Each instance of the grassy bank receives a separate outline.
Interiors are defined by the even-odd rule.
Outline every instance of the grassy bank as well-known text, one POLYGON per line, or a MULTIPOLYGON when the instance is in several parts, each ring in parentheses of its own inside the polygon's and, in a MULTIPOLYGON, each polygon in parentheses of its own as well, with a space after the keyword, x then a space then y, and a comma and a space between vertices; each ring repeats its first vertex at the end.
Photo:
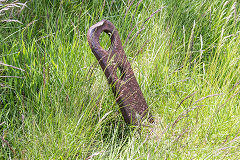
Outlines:
MULTIPOLYGON (((224 1, 217 0, 183 1, 172 0, 146 1, 66 1, 45 0, 39 1, 32 0, 9 6, 9 2, 2 2, 0 9, 10 8, 1 12, 0 27, 0 96, 0 147, 0 159, 150 159, 238 159, 240 143, 240 101, 239 97, 240 87, 240 46, 240 8, 238 0, 224 1), (118 29, 125 51, 134 71, 145 98, 156 122, 148 127, 134 128, 125 124, 103 73, 88 44, 86 36, 89 27, 103 19, 110 20, 118 29)), ((109 36, 103 35, 101 41, 103 48, 109 44, 109 36)))

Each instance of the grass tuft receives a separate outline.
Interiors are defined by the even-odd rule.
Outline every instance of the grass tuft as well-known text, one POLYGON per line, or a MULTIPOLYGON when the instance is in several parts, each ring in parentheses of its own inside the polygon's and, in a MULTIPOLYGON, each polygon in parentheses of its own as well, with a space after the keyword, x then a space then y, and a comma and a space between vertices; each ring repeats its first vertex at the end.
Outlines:
MULTIPOLYGON (((240 87, 240 70, 239 59, 240 29, 239 4, 238 0, 226 1, 215 0, 207 1, 203 0, 195 1, 162 0, 158 1, 149 0, 129 1, 65 1, 11 1, 0 0, 0 130, 0 159, 239 159, 239 141, 240 103, 239 99, 240 87), (124 49, 131 64, 138 82, 155 120, 154 124, 150 124, 146 121, 142 127, 134 127, 126 125, 120 113, 119 108, 103 73, 87 42, 86 34, 90 26, 103 19, 110 20, 118 29, 124 49)), ((106 50, 109 46, 109 36, 101 35, 101 44, 106 50)))

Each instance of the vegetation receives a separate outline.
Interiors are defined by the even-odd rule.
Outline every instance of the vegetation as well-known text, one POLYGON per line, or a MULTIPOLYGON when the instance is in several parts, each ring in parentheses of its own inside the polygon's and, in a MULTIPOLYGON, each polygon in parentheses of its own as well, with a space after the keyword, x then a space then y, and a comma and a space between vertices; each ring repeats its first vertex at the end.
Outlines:
MULTIPOLYGON (((240 137, 240 96, 240 54, 240 4, 238 0, 200 0, 196 1, 164 0, 131 0, 112 1, 100 0, 86 1, 54 0, 10 1, 0 0, 0 7, 0 127, 0 159, 239 159, 240 137), (86 34, 90 26, 103 19, 110 20, 118 29, 125 51, 134 71, 143 93, 155 120, 154 125, 144 121, 145 126, 135 127, 126 125, 120 113, 114 97, 103 73, 87 42, 86 34)), ((109 38, 106 34, 101 37, 101 45, 105 48, 109 42, 109 38)))

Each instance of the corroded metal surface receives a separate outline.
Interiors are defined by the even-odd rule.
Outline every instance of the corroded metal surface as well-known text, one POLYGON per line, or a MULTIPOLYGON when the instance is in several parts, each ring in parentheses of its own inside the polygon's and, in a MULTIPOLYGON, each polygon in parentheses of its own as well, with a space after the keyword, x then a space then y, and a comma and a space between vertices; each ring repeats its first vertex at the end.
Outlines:
POLYGON ((116 100, 119 106, 125 121, 127 123, 136 125, 140 123, 144 117, 148 117, 150 122, 153 122, 152 116, 149 114, 148 107, 140 88, 134 75, 133 71, 129 62, 128 61, 122 46, 120 38, 118 32, 114 26, 110 21, 106 20, 102 20, 96 24, 91 27, 90 28, 87 34, 88 41, 91 49, 98 61, 104 73, 108 80, 108 82, 112 88, 113 92, 116 97, 116 100), (99 40, 100 34, 103 32, 109 34, 111 39, 111 46, 108 51, 104 50, 100 45, 99 40), (120 75, 117 74, 119 69, 120 75))

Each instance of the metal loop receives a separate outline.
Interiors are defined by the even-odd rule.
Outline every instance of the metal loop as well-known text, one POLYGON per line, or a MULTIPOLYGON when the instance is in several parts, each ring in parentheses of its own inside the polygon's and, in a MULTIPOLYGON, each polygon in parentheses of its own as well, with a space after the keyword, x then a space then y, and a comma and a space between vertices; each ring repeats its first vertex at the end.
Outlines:
POLYGON ((89 44, 91 49, 98 61, 103 71, 108 80, 108 82, 111 86, 114 94, 116 96, 116 100, 119 106, 123 116, 126 123, 134 124, 135 125, 140 124, 144 117, 148 116, 150 122, 153 122, 153 119, 151 115, 148 110, 148 107, 140 88, 134 75, 133 71, 129 62, 128 61, 122 46, 120 38, 118 32, 114 26, 111 22, 106 20, 102 20, 96 24, 91 27, 90 28, 87 35, 89 44), (111 33, 111 49, 108 51, 104 50, 100 45, 99 40, 100 35, 102 32, 111 33), (120 69, 121 75, 117 77, 117 69, 120 69))

